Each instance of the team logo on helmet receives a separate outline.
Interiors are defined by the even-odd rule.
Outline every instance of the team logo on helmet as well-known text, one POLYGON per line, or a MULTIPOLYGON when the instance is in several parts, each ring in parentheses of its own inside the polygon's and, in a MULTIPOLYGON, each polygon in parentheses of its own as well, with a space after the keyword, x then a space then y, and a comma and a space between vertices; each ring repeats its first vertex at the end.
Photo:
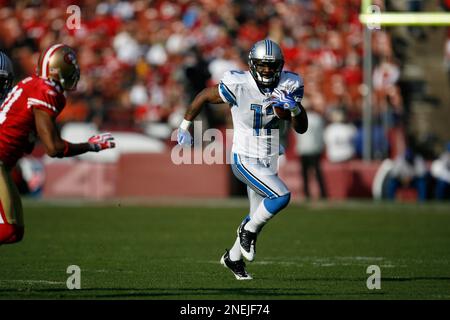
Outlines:
POLYGON ((69 64, 75 64, 76 60, 76 59, 75 55, 71 52, 69 52, 64 55, 64 61, 69 64))

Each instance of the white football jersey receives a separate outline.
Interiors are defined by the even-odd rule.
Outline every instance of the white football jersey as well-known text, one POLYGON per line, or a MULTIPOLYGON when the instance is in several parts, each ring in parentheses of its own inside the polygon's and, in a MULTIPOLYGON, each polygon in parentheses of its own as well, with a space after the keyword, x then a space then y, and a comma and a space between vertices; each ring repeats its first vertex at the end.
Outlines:
MULTIPOLYGON (((225 73, 218 86, 220 95, 223 101, 227 103, 231 106, 231 110, 234 129, 232 152, 253 158, 264 159, 279 155, 280 149, 280 131, 286 132, 288 130, 282 130, 285 120, 280 120, 274 113, 273 109, 269 104, 272 91, 263 92, 257 85, 249 71, 239 71, 233 70, 225 73)), ((297 74, 292 72, 282 71, 277 88, 291 92, 299 103, 303 97, 304 86, 303 79, 297 74)))

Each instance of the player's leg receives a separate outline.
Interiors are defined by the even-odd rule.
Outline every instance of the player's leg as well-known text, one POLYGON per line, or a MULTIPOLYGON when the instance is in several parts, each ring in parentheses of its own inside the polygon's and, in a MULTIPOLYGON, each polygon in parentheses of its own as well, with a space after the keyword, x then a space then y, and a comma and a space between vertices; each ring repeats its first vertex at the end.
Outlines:
POLYGON ((251 219, 254 214, 261 203, 264 199, 264 197, 259 194, 251 188, 248 186, 247 185, 247 190, 250 206, 250 212, 249 219, 251 219))
MULTIPOLYGON (((249 215, 247 215, 244 219, 241 224, 244 224, 248 222, 254 214, 261 203, 264 199, 264 197, 260 195, 248 186, 247 187, 247 192, 250 205, 249 215)), ((229 252, 229 256, 232 261, 236 261, 242 259, 242 256, 239 236, 237 236, 234 244, 230 250, 229 252)))
POLYGON ((395 200, 396 194, 398 189, 401 185, 400 181, 398 178, 394 177, 388 177, 387 186, 387 199, 394 200, 395 200))
POLYGON ((320 193, 320 195, 322 199, 326 199, 327 198, 327 194, 323 176, 321 168, 320 159, 320 154, 316 155, 314 155, 313 165, 315 172, 317 181, 319 185, 320 193))
POLYGON ((449 184, 445 182, 445 181, 441 179, 437 179, 435 189, 435 199, 438 200, 444 200, 446 195, 446 191, 449 187, 449 184))
POLYGON ((245 183, 263 198, 249 220, 239 228, 238 233, 240 240, 241 252, 249 261, 253 261, 256 251, 256 238, 258 233, 264 225, 288 204, 290 200, 290 193, 286 186, 270 166, 267 166, 260 161, 250 162, 243 160, 238 154, 233 154, 234 162, 232 166, 233 171, 237 178, 245 183))
POLYGON ((418 200, 421 201, 425 201, 427 198, 427 183, 426 178, 425 176, 421 176, 416 178, 414 178, 412 183, 415 188, 417 189, 418 195, 418 200))
MULTIPOLYGON (((236 280, 251 280, 252 278, 250 274, 246 270, 246 266, 241 252, 240 241, 239 236, 237 236, 235 241, 230 251, 226 250, 225 254, 221 257, 220 262, 223 266, 227 267, 235 276, 236 280)), ((247 222, 252 214, 252 205, 250 205, 250 212, 244 219, 241 224, 243 224, 247 222)), ((251 197, 249 192, 249 199, 251 197)))
POLYGON ((258 233, 265 224, 284 208, 286 207, 290 200, 290 193, 287 188, 278 176, 274 175, 269 177, 264 177, 265 179, 266 185, 280 186, 283 191, 266 197, 263 200, 256 209, 250 220, 245 224, 245 229, 254 232, 258 233), (269 183, 266 182, 270 181, 269 183))
POLYGON ((303 186, 305 198, 308 199, 310 198, 309 185, 309 167, 308 156, 304 155, 302 155, 301 158, 301 165, 303 182, 303 186))
POLYGON ((247 184, 247 190, 250 206, 249 213, 244 219, 241 223, 238 229, 238 234, 234 243, 234 244, 230 250, 226 250, 225 254, 220 258, 220 263, 232 271, 232 272, 238 280, 251 280, 252 278, 250 274, 246 270, 245 262, 244 262, 241 249, 241 244, 239 234, 240 227, 248 222, 254 214, 261 203, 264 199, 264 197, 256 192, 249 186, 245 180, 241 178, 241 175, 234 164, 232 164, 232 168, 233 172, 239 180, 247 184))
POLYGON ((23 238, 24 230, 23 213, 20 195, 14 183, 9 170, 0 164, 0 244, 6 244, 18 242, 23 238))
POLYGON ((248 162, 238 155, 234 155, 236 160, 235 169, 239 178, 251 188, 251 189, 261 197, 252 203, 256 204, 250 220, 246 224, 245 229, 249 230, 257 233, 264 224, 285 207, 286 207, 290 200, 290 193, 283 181, 279 177, 272 169, 271 167, 264 165, 259 161, 255 162, 248 162), (262 201, 257 201, 261 199, 262 197, 262 201))

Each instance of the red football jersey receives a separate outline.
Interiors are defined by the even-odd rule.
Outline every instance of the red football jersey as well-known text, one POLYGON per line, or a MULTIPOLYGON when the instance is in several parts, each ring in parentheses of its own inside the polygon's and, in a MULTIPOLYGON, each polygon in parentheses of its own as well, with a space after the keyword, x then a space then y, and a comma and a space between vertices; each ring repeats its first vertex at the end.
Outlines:
POLYGON ((0 159, 6 166, 14 166, 19 159, 26 153, 32 153, 37 135, 33 108, 38 108, 48 113, 54 118, 61 112, 65 105, 66 101, 63 91, 57 84, 50 80, 46 80, 37 76, 33 76, 24 79, 14 87, 0 107, 0 159))

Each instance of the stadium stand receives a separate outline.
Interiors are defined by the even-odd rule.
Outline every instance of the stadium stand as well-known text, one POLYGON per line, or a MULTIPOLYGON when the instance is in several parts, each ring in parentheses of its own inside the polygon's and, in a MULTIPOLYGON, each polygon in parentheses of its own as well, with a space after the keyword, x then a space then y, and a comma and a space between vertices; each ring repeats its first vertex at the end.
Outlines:
MULTIPOLYGON (((217 0, 187 1, 55 1, 51 0, 21 1, 0 0, 0 48, 14 60, 17 79, 33 73, 39 51, 55 42, 64 42, 77 49, 82 72, 78 91, 68 95, 67 107, 58 119, 61 128, 67 132, 93 126, 94 130, 122 132, 124 141, 143 141, 146 149, 132 148, 123 152, 145 151, 164 155, 172 144, 170 134, 178 125, 180 117, 192 97, 205 86, 215 84, 222 71, 231 68, 247 68, 246 64, 248 51, 253 42, 267 36, 281 44, 286 60, 285 69, 300 73, 305 79, 305 104, 311 104, 329 121, 329 111, 338 108, 345 110, 349 121, 361 129, 362 107, 362 26, 358 19, 360 0, 245 1, 217 0), (65 22, 69 14, 65 11, 69 5, 81 6, 81 24, 79 29, 69 29, 65 22)), ((425 94, 418 98, 412 94, 425 89, 427 82, 433 83, 433 76, 423 74, 411 81, 416 63, 427 69, 434 56, 421 63, 417 57, 410 57, 408 48, 420 46, 420 41, 410 34, 384 29, 375 33, 372 40, 374 67, 373 72, 375 137, 373 153, 376 161, 369 165, 372 179, 377 165, 385 158, 392 158, 402 151, 404 137, 410 123, 418 119, 423 110, 415 111, 415 120, 409 118, 410 109, 418 110, 414 103, 434 103, 425 94)), ((205 122, 204 130, 209 127, 228 128, 230 119, 227 110, 224 106, 220 108, 206 108, 202 115, 205 122)), ((324 173, 329 182, 334 179, 332 166, 324 154, 324 173)), ((391 1, 376 1, 385 10, 406 10, 391 1)), ((295 157, 295 137, 290 136, 287 154, 288 163, 295 157)), ((353 166, 347 172, 349 179, 354 179, 353 168, 359 168, 361 164, 352 161, 353 166)), ((431 35, 432 43, 425 56, 441 44, 431 35)), ((448 101, 445 90, 430 95, 440 97, 440 101, 448 101)), ((361 138, 356 146, 357 157, 361 157, 361 138)), ((344 195, 351 197, 362 195, 349 192, 344 195)), ((361 190, 370 190, 372 184, 368 183, 361 190)), ((34 156, 40 156, 43 152, 37 148, 34 156)), ((370 196, 370 192, 361 192, 363 196, 370 196)), ((119 145, 121 137, 115 132, 119 145)), ((118 154, 110 159, 120 159, 118 154)), ((427 124, 434 121, 428 117, 427 124)), ((442 1, 444 8, 448 1, 442 1)))

